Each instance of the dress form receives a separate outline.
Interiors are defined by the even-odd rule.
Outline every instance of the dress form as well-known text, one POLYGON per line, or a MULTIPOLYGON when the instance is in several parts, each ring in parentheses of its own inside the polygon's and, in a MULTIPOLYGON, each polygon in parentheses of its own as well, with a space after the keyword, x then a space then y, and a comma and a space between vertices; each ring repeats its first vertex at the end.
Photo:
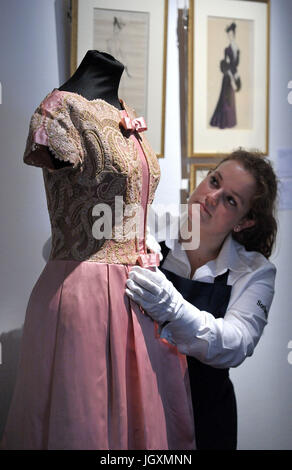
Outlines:
MULTIPOLYGON (((89 50, 86 54, 75 72, 64 84, 59 87, 59 91, 66 91, 76 93, 82 96, 88 100, 102 99, 118 109, 123 109, 118 97, 118 89, 121 77, 124 70, 124 65, 117 60, 112 56, 104 52, 100 52, 96 50, 89 50)), ((40 145, 36 152, 41 160, 46 162, 47 168, 54 170, 68 166, 72 166, 70 162, 62 162, 57 159, 47 147, 40 145)))
POLYGON ((153 267, 153 257, 143 252, 143 241, 128 235, 129 217, 122 211, 122 221, 113 234, 118 234, 117 239, 95 238, 93 230, 95 219, 93 209, 98 203, 107 204, 114 215, 116 196, 121 198, 124 206, 142 203, 146 220, 148 205, 152 202, 160 173, 156 155, 142 134, 122 128, 122 116, 127 115, 131 121, 138 120, 130 107, 121 112, 110 99, 117 96, 117 82, 110 95, 106 81, 112 82, 113 76, 107 68, 106 79, 94 74, 93 62, 88 62, 81 73, 50 93, 38 106, 32 117, 24 158, 25 163, 42 167, 52 232, 52 248, 48 262, 32 293, 28 308, 21 371, 5 435, 8 448, 53 449, 193 449, 194 439, 190 397, 185 383, 186 371, 181 358, 157 338, 155 324, 139 307, 125 298, 125 286, 130 268, 142 260, 145 267, 153 267), (42 149, 52 148, 56 164, 74 166, 50 172, 50 168, 55 169, 53 157, 50 165, 37 155, 42 149), (96 79, 101 88, 88 86, 96 79), (165 372, 165 363, 172 372, 171 376, 165 372), (153 407, 155 414, 148 412, 153 407))
POLYGON ((119 109, 123 109, 118 97, 118 88, 121 77, 124 70, 124 66, 112 56, 106 53, 93 50, 89 50, 86 54, 76 71, 69 80, 59 87, 59 91, 66 91, 78 93, 88 100, 102 99, 119 109))

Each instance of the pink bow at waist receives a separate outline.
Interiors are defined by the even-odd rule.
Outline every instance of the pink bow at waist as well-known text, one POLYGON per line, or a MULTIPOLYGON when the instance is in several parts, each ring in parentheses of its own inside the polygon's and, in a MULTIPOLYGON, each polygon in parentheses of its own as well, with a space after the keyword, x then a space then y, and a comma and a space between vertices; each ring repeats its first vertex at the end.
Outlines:
POLYGON ((138 264, 142 267, 146 268, 149 267, 153 267, 157 266, 157 268, 160 264, 160 258, 159 253, 147 253, 143 254, 140 254, 137 260, 137 264, 138 264))

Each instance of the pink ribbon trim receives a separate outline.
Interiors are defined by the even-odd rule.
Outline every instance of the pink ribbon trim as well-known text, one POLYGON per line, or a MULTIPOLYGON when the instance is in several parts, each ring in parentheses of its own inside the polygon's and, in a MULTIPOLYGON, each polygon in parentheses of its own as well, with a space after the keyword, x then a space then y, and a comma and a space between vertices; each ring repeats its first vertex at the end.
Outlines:
POLYGON ((135 132, 135 131, 139 132, 139 133, 147 130, 147 126, 144 117, 139 117, 132 120, 129 116, 128 116, 126 111, 121 111, 122 118, 121 119, 120 123, 123 128, 128 131, 135 132))
POLYGON ((159 266, 160 264, 160 260, 159 253, 149 253, 147 254, 140 254, 137 260, 137 264, 138 264, 142 267, 147 268, 145 267, 150 267, 159 266))
POLYGON ((52 115, 50 112, 54 110, 59 104, 61 97, 61 93, 58 89, 54 89, 47 97, 42 103, 41 106, 42 122, 39 128, 35 131, 34 136, 34 142, 41 145, 48 146, 48 137, 45 125, 45 121, 46 117, 51 117, 52 115))

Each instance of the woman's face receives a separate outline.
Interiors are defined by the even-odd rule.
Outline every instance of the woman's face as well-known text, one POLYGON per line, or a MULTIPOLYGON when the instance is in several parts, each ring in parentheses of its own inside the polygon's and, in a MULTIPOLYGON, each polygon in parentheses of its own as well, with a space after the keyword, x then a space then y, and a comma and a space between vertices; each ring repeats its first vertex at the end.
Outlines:
POLYGON ((208 233, 222 240, 236 227, 239 231, 250 226, 254 225, 254 221, 245 218, 251 206, 251 202, 256 190, 256 183, 253 176, 241 166, 241 164, 234 160, 230 160, 221 164, 216 170, 209 174, 193 192, 190 197, 188 204, 189 221, 191 218, 191 208, 194 203, 200 204, 200 223, 201 233, 208 233))

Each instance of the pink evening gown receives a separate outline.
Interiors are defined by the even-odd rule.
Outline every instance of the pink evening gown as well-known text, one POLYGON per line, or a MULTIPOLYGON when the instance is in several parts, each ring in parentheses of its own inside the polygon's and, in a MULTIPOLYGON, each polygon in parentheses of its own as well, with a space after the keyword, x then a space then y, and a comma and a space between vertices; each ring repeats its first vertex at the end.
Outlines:
POLYGON ((2 448, 7 449, 195 449, 192 408, 186 359, 174 347, 158 337, 156 323, 125 295, 125 285, 130 268, 138 263, 148 267, 155 256, 147 251, 145 244, 145 224, 147 205, 152 202, 160 174, 156 156, 142 133, 124 131, 120 125, 122 117, 135 118, 134 111, 124 105, 126 111, 121 111, 100 99, 90 101, 76 93, 54 90, 45 97, 32 116, 24 159, 25 163, 42 167, 52 232, 52 248, 50 257, 32 291, 27 308, 17 380, 2 441, 2 448), (97 239, 93 235, 92 229, 96 218, 92 208, 97 204, 106 204, 113 209, 116 196, 120 196, 125 204, 141 204, 145 210, 137 237, 127 239, 116 235, 127 226, 127 215, 123 214, 122 227, 114 227, 114 236, 110 239, 97 239), (72 165, 51 171, 42 164, 34 150, 47 146, 57 159, 70 162, 72 165))

